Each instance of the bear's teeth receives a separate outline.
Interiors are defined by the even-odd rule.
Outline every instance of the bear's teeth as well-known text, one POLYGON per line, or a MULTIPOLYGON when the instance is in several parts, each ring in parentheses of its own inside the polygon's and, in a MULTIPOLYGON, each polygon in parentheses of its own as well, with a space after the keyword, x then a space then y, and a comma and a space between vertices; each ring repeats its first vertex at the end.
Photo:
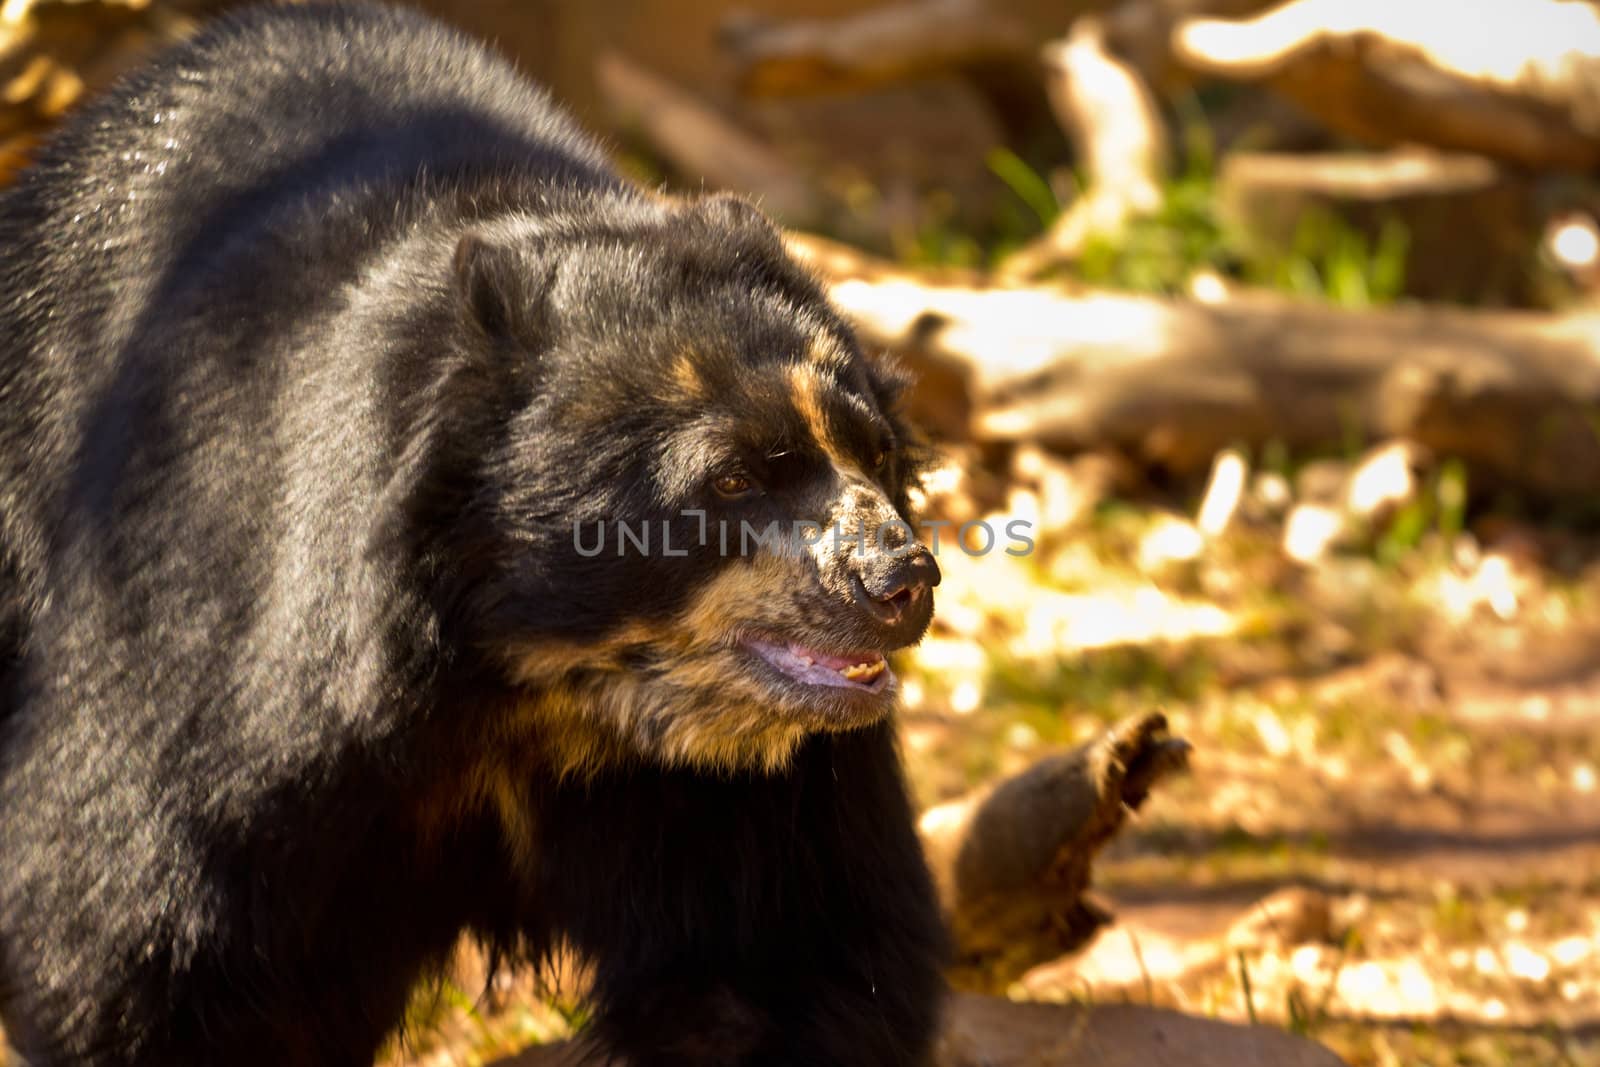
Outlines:
POLYGON ((838 672, 844 677, 853 681, 865 681, 876 677, 883 672, 886 666, 886 661, 880 659, 872 663, 856 664, 847 667, 838 672))

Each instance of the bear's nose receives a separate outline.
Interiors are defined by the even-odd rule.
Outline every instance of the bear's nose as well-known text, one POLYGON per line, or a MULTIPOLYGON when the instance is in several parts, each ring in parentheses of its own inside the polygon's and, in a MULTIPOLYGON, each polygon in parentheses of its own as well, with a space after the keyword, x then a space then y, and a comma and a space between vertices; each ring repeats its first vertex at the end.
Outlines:
POLYGON ((900 553, 877 553, 867 559, 854 576, 855 597, 858 602, 885 623, 892 625, 898 622, 920 603, 941 580, 940 570, 931 552, 923 545, 914 545, 900 553))

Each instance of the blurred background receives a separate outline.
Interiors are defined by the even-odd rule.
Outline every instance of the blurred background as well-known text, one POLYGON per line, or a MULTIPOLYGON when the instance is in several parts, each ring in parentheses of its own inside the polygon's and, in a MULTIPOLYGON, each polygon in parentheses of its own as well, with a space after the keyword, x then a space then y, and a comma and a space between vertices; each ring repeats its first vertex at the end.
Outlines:
MULTIPOLYGON (((669 192, 735 188, 776 216, 872 348, 890 352, 920 375, 910 406, 941 451, 922 498, 932 519, 1033 523, 1037 550, 1023 557, 945 552, 935 629, 902 664, 905 749, 919 803, 929 807, 969 795, 1127 717, 1158 709, 1194 749, 1190 775, 1168 779, 1097 857, 1095 892, 1117 921, 1059 958, 980 962, 953 976, 960 985, 1017 999, 1153 1005, 1306 1034, 1354 1065, 1600 1065, 1600 170, 1600 6, 1585 0, 431 0, 421 6, 501 48, 607 138, 622 170, 669 192)), ((132 65, 229 6, 200 0, 5 0, 0 6, 0 181, 7 181, 60 116, 132 65)), ((506 975, 481 996, 482 968, 467 952, 457 974, 423 997, 393 1063, 472 1064, 571 1033, 583 1017, 563 993, 506 975)))

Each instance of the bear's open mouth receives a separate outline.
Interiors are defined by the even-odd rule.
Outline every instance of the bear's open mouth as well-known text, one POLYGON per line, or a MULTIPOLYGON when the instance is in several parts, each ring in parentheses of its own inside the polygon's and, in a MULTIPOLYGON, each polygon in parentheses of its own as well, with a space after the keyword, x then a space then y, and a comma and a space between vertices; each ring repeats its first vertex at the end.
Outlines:
POLYGON ((786 677, 803 684, 859 690, 876 693, 885 691, 895 683, 895 676, 880 652, 830 653, 791 642, 780 642, 746 636, 740 643, 786 677))

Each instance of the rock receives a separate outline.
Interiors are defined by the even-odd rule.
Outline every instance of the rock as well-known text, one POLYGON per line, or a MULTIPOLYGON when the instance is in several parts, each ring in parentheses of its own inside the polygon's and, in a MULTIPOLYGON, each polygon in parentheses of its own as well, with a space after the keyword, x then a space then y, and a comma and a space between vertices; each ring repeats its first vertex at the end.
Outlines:
MULTIPOLYGON (((936 1062, 939 1067, 1342 1067, 1342 1061, 1322 1046, 1274 1028, 1231 1024, 1138 1005, 1078 1005, 1020 1004, 997 998, 962 994, 952 997, 936 1062)), ((536 1048, 495 1063, 492 1067, 579 1067, 584 1062, 577 1047, 569 1043, 536 1048)))
POLYGON ((1322 1046, 1269 1027, 1236 1025, 1138 1005, 1067 1005, 1021 1004, 995 998, 962 995, 955 998, 946 1026, 939 1067, 1341 1067, 1341 1060, 1322 1046))

